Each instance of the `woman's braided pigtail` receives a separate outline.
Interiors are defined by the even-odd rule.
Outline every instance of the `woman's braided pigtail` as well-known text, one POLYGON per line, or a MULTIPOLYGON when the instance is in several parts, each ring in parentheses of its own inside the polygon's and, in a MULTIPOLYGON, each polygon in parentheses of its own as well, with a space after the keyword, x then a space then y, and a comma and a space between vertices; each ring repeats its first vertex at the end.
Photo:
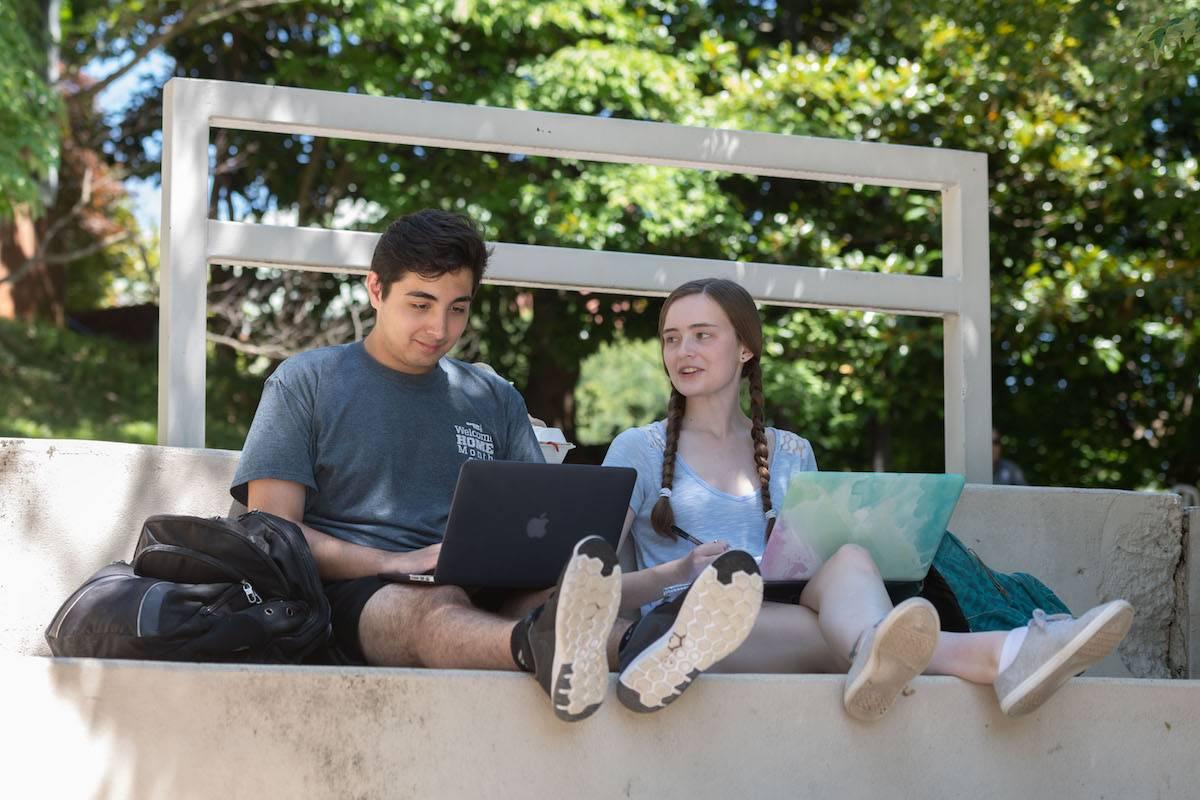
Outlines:
POLYGON ((664 536, 674 537, 673 527, 675 522, 669 494, 672 489, 677 449, 682 420, 686 404, 686 398, 672 387, 666 422, 666 439, 664 448, 661 486, 663 491, 651 512, 651 524, 655 531, 664 536))
POLYGON ((748 378, 751 413, 754 458, 760 485, 763 511, 767 519, 764 539, 769 539, 776 521, 776 516, 770 492, 769 449, 764 424, 764 401, 760 360, 755 356, 743 366, 743 374, 748 378))

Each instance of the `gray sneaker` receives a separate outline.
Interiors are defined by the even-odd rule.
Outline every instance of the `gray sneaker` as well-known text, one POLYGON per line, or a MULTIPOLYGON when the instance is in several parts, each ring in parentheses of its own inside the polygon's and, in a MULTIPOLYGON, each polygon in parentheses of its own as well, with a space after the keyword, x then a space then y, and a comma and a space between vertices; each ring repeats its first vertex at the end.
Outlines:
POLYGON ((592 536, 578 542, 562 572, 557 586, 544 605, 533 612, 513 630, 513 657, 518 666, 531 672, 550 697, 555 714, 564 721, 577 721, 588 717, 598 709, 607 691, 609 680, 607 642, 618 612, 621 592, 621 571, 611 546, 600 537, 592 536))
POLYGON ((1065 614, 1047 616, 1041 609, 1035 610, 1025 639, 1012 664, 997 677, 994 686, 1002 711, 1011 717, 1028 714, 1039 707, 1069 679, 1097 663, 1114 650, 1130 629, 1134 614, 1132 606, 1124 600, 1115 600, 1092 609, 1077 619, 1065 614))
POLYGON ((906 685, 926 668, 933 655, 940 633, 940 621, 936 610, 930 602, 922 598, 912 598, 899 604, 875 626, 864 633, 851 656, 851 666, 847 675, 843 699, 845 709, 850 716, 861 721, 874 721, 883 716, 906 685))
POLYGON ((698 675, 738 648, 751 632, 762 605, 763 581, 754 559, 744 551, 732 550, 722 554, 704 569, 684 594, 653 609, 630 629, 619 656, 618 698, 629 709, 642 713, 660 710, 680 697, 698 675))

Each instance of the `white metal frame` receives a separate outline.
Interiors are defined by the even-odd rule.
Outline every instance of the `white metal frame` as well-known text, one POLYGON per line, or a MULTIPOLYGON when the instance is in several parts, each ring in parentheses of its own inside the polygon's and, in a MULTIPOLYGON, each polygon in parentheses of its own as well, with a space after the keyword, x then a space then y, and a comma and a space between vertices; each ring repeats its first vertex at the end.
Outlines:
POLYGON ((639 163, 788 178, 939 190, 942 203, 943 274, 942 278, 497 243, 487 280, 494 283, 662 296, 692 277, 723 276, 737 280, 762 302, 793 306, 866 309, 944 319, 945 454, 947 471, 964 472, 970 482, 991 483, 991 417, 987 157, 981 153, 675 125, 235 83, 175 78, 168 82, 164 95, 159 386, 159 442, 200 448, 204 443, 206 294, 209 265, 219 263, 365 274, 378 235, 370 233, 212 221, 207 212, 210 129, 223 128, 622 163, 639 163))

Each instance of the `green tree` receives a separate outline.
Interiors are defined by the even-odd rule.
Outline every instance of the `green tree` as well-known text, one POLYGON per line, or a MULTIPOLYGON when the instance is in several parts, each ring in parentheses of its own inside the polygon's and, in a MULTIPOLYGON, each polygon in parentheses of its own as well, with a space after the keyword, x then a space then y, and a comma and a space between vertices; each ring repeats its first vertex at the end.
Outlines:
MULTIPOLYGON (((65 50, 76 67, 94 58, 162 51, 175 61, 177 74, 417 98, 982 151, 989 154, 994 409, 1011 451, 1037 482, 1089 486, 1134 486, 1198 481, 1200 459, 1189 445, 1196 440, 1198 243, 1197 70, 1190 38, 1161 54, 1140 32, 1194 13, 1195 0, 1164 6, 1059 0, 957 4, 855 0, 816 4, 486 0, 143 3, 73 2, 65 50)), ((520 242, 936 275, 941 270, 936 198, 926 193, 642 167, 629 167, 235 132, 217 133, 212 214, 240 220, 288 209, 301 224, 330 225, 353 202, 362 210, 354 226, 374 230, 392 216, 427 204, 471 212, 494 238, 520 242)), ((767 308, 769 365, 765 381, 772 420, 812 437, 825 467, 938 470, 942 465, 941 327, 928 319, 767 308)), ((571 430, 579 363, 618 333, 633 341, 653 335, 658 302, 489 286, 464 354, 490 361, 524 390, 534 411, 571 430)), ((268 355, 360 334, 370 323, 355 316, 358 291, 341 277, 229 269, 214 276, 212 333, 268 355)), ((108 147, 114 164, 129 175, 157 175, 161 87, 150 87, 116 122, 108 147)))
POLYGON ((39 212, 43 202, 41 184, 56 165, 58 154, 56 145, 62 120, 58 95, 49 84, 47 59, 48 46, 40 1, 34 0, 12 0, 0 5, 0 49, 6 56, 0 60, 0 95, 6 102, 5 114, 0 117, 0 219, 10 219, 19 206, 25 206, 39 212))
MULTIPOLYGON (((826 49, 780 41, 731 78, 713 101, 718 125, 979 150, 990 154, 995 418, 1035 479, 1051 484, 1129 486, 1197 481, 1200 465, 1186 444, 1197 436, 1193 405, 1198 374, 1195 305, 1198 245, 1195 60, 1154 65, 1136 46, 1136 25, 1102 3, 996 3, 956 6, 864 2, 837 40, 826 49)), ((920 320, 880 320, 873 315, 822 315, 798 311, 782 316, 774 345, 787 362, 771 396, 776 403, 837 402, 809 421, 834 463, 864 467, 864 449, 901 468, 938 468, 940 460, 940 406, 938 330, 917 336, 920 320), (835 344, 844 357, 827 358, 835 344), (809 355, 813 341, 825 347, 809 355)), ((763 257, 854 268, 938 273, 930 199, 914 192, 788 187, 751 181, 763 257)))
POLYGON ((606 444, 625 429, 646 424, 662 417, 670 392, 670 383, 663 369, 660 345, 653 339, 633 341, 620 338, 603 344, 582 363, 578 395, 580 424, 577 438, 581 444, 606 444))

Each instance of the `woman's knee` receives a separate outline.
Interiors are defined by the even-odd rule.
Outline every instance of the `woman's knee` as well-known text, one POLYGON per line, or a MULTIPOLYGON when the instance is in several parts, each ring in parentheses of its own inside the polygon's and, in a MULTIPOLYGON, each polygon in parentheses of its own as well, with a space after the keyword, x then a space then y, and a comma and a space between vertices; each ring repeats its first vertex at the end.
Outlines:
POLYGON ((825 567, 838 571, 851 570, 865 572, 879 576, 879 570, 870 552, 865 548, 856 544, 844 544, 827 560, 825 567))

